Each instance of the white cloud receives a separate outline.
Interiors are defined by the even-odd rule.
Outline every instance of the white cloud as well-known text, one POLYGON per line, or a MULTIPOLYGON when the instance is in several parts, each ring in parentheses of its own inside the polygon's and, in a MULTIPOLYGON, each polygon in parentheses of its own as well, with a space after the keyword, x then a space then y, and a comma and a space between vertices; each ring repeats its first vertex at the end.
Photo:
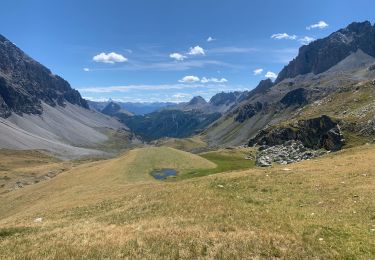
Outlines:
POLYGON ((93 61, 98 62, 107 63, 111 64, 119 62, 126 62, 128 59, 122 55, 117 53, 113 52, 107 54, 103 52, 93 57, 93 61))
POLYGON ((186 76, 179 80, 180 83, 193 83, 198 82, 200 81, 199 77, 195 76, 186 76))
POLYGON ((295 40, 297 39, 297 36, 295 35, 290 35, 286 33, 276 33, 278 34, 274 34, 270 37, 273 39, 280 39, 278 40, 282 39, 295 40))
POLYGON ((298 41, 302 43, 303 45, 307 45, 311 42, 315 40, 315 38, 307 36, 304 37, 299 39, 298 41))
POLYGON ((217 78, 209 78, 203 77, 201 80, 202 83, 224 83, 228 82, 228 80, 224 78, 219 79, 217 78))
POLYGON ((254 75, 260 75, 263 71, 263 69, 261 68, 257 69, 256 69, 253 71, 254 75))
POLYGON ((200 55, 205 55, 205 51, 202 47, 198 46, 196 46, 191 48, 190 49, 190 50, 188 54, 191 55, 195 56, 200 55))
POLYGON ((179 53, 173 53, 169 55, 169 57, 176 60, 177 61, 183 61, 186 57, 187 59, 187 57, 179 53))
POLYGON ((265 76, 267 78, 276 79, 277 78, 277 74, 273 72, 269 71, 268 71, 265 76))
POLYGON ((207 42, 211 42, 217 40, 215 39, 214 38, 210 36, 210 37, 207 38, 207 42))
POLYGON ((83 69, 85 72, 89 72, 91 70, 88 68, 83 68, 83 69))
POLYGON ((307 30, 316 29, 316 28, 321 29, 323 29, 329 26, 325 21, 319 21, 318 23, 314 24, 311 25, 306 27, 307 30))

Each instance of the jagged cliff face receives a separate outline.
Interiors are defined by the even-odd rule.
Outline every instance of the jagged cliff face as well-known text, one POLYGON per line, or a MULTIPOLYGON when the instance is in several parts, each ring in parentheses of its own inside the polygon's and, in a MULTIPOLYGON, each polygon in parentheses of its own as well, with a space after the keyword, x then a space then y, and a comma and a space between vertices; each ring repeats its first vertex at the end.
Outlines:
POLYGON ((310 73, 318 74, 326 71, 359 49, 371 56, 375 57, 375 25, 371 25, 370 21, 359 23, 353 23, 345 28, 338 31, 323 39, 318 40, 300 48, 298 56, 293 60, 280 72, 276 82, 277 83, 287 78, 293 78, 299 75, 310 73))
POLYGON ((0 35, 0 117, 6 118, 13 112, 20 114, 40 114, 43 112, 42 105, 42 101, 51 106, 63 106, 66 102, 88 108, 88 104, 81 96, 78 91, 71 88, 68 82, 58 76, 52 74, 50 70, 45 67, 28 56, 16 46, 4 37, 0 35))

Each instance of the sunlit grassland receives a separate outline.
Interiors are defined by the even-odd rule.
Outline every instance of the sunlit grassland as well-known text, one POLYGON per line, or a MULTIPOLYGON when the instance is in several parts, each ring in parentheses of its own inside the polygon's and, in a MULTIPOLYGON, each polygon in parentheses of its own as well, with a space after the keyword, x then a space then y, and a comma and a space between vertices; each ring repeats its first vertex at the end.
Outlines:
POLYGON ((214 168, 197 169, 185 171, 179 174, 177 178, 178 180, 205 176, 218 173, 232 171, 247 169, 251 168, 255 166, 255 160, 246 160, 245 158, 251 154, 255 157, 255 153, 253 149, 249 148, 245 148, 241 149, 232 149, 220 150, 198 154, 202 157, 218 165, 214 168))
MULTIPOLYGON (((375 259, 375 146, 369 145, 334 153, 317 159, 286 166, 277 166, 265 169, 256 168, 172 182, 163 182, 147 179, 140 181, 131 181, 124 179, 120 171, 115 170, 126 158, 82 165, 47 182, 37 184, 1 196, 0 213, 0 257, 5 259, 76 258, 112 259, 123 258, 173 259, 177 258, 262 259, 375 259), (41 223, 33 222, 36 217, 44 217, 41 223), (12 202, 10 214, 8 204, 12 202)), ((214 161, 216 154, 211 155, 214 161)))

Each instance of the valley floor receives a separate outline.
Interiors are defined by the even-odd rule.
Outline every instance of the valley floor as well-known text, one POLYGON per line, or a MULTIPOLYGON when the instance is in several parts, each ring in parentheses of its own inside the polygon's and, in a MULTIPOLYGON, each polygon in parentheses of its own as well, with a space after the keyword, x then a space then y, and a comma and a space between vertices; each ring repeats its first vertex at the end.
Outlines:
POLYGON ((67 259, 80 258, 107 259, 128 258, 173 259, 177 258, 262 259, 375 259, 375 145, 369 145, 349 149, 312 160, 285 166, 275 166, 271 168, 252 168, 233 171, 184 180, 156 181, 148 173, 153 168, 172 168, 187 174, 192 171, 211 171, 219 166, 209 160, 220 155, 200 156, 165 147, 136 149, 114 159, 83 163, 68 170, 51 179, 11 192, 0 194, 0 259, 67 259))

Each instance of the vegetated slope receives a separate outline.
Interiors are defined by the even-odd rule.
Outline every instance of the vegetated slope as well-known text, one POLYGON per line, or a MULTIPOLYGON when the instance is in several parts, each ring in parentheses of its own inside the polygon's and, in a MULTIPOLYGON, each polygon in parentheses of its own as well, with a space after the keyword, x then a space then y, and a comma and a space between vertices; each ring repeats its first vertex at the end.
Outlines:
POLYGON ((203 141, 200 137, 201 136, 192 136, 194 137, 182 138, 170 138, 168 137, 159 139, 151 142, 151 144, 157 146, 157 147, 164 146, 173 148, 184 151, 195 153, 201 152, 206 150, 208 147, 207 143, 203 141))
POLYGON ((19 151, 0 149, 0 194, 25 187, 25 186, 34 184, 48 179, 62 172, 71 166, 71 162, 64 162, 50 156, 48 156, 37 151, 19 151))
MULTIPOLYGON (((298 57, 286 67, 283 71, 294 71, 298 74, 281 73, 275 85, 262 82, 239 104, 230 110, 204 132, 202 137, 211 145, 238 145, 245 144, 261 130, 273 128, 300 119, 305 119, 299 112, 324 102, 328 96, 335 102, 339 102, 338 98, 344 91, 349 95, 361 90, 361 86, 372 84, 375 77, 375 72, 373 68, 375 63, 374 53, 371 52, 373 44, 373 27, 367 22, 362 23, 353 23, 346 28, 323 39, 301 48, 298 57), (349 52, 333 62, 329 60, 323 71, 314 69, 317 65, 313 65, 307 62, 303 65, 303 56, 305 52, 309 52, 309 61, 324 61, 324 59, 319 60, 323 52, 327 57, 334 56, 341 48, 343 52, 350 48, 349 52), (300 69, 307 67, 307 71, 300 69)), ((340 126, 350 135, 357 135, 365 140, 369 137, 369 131, 365 130, 371 125, 372 121, 365 122, 357 117, 351 118, 343 115, 337 106, 325 106, 325 110, 320 108, 320 114, 314 113, 317 117, 327 114, 340 121, 340 126)), ((363 112, 363 117, 370 118, 370 108, 374 100, 374 88, 367 88, 368 98, 363 102, 357 102, 354 97, 351 103, 357 103, 356 109, 363 112)), ((349 105, 346 116, 354 113, 349 105)))
MULTIPOLYGON (((25 187, 21 191, 17 190, 4 195, 4 199, 0 211, 0 216, 11 215, 17 213, 20 207, 24 207, 29 199, 29 192, 35 193, 36 198, 42 199, 47 193, 51 203, 42 206, 52 209, 74 206, 82 206, 98 200, 105 200, 112 196, 117 196, 122 194, 130 184, 135 182, 148 183, 160 182, 153 178, 150 174, 153 170, 167 168, 171 168, 179 172, 196 169, 215 168, 215 164, 208 160, 193 154, 167 147, 149 147, 147 148, 133 149, 114 159, 104 160, 88 163, 84 163, 60 174, 50 180, 25 187), (14 200, 16 194, 22 195, 18 199, 14 200), (118 188, 124 189, 122 193, 118 188)), ((29 210, 44 210, 38 205, 30 206, 29 210)))
POLYGON ((207 114, 197 110, 186 111, 174 110, 163 110, 158 112, 154 112, 143 116, 129 116, 120 112, 112 115, 128 126, 130 130, 136 134, 141 136, 144 140, 149 141, 165 137, 176 137, 181 138, 190 136, 200 132, 210 124, 219 118, 222 114, 218 113, 207 114))
MULTIPOLYGON (((99 129, 107 129, 127 131, 124 125, 115 120, 96 112, 90 111, 87 103, 76 90, 72 89, 67 82, 28 56, 12 43, 4 37, 0 35, 0 148, 17 149, 42 149, 60 157, 70 159, 84 156, 103 155, 101 151, 84 148, 95 146, 108 140, 107 136, 99 129)), ((129 132, 129 138, 123 142, 131 142, 132 136, 129 132)))
MULTIPOLYGON (((373 191, 375 184, 375 147, 370 145, 343 151, 313 160, 285 166, 223 174, 170 183, 144 179, 140 182, 128 182, 125 164, 131 165, 137 152, 128 154, 118 159, 82 165, 47 182, 34 185, 0 196, 0 258, 41 258, 47 255, 51 258, 254 258, 308 259, 313 258, 336 259, 348 259, 352 258, 373 259, 375 255, 373 211, 375 207, 375 195, 373 191)), ((173 163, 161 166, 174 167, 173 163)), ((184 157, 192 164, 192 159, 184 157)))

